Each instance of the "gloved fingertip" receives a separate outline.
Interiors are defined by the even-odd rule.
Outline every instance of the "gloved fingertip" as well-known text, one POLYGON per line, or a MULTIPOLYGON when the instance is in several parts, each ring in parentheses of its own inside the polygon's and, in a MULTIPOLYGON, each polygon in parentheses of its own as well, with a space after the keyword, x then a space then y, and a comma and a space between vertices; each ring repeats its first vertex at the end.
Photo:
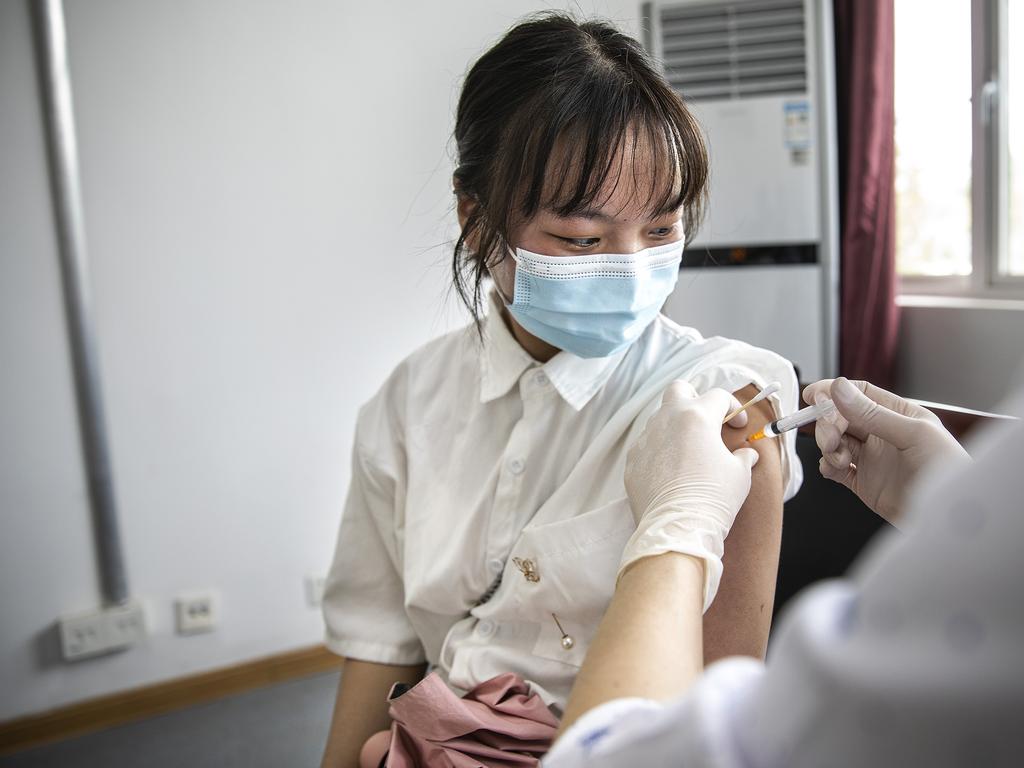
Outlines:
POLYGON ((836 402, 841 405, 851 406, 856 403, 858 396, 862 394, 846 377, 839 377, 834 380, 830 391, 834 402, 836 402))
POLYGON ((748 415, 746 411, 742 411, 731 419, 728 423, 729 427, 742 428, 746 427, 749 421, 748 415))
POLYGON ((670 383, 663 394, 662 403, 686 402, 697 398, 697 393, 694 387, 688 381, 681 379, 676 379, 670 383))
POLYGON ((751 447, 744 447, 736 450, 734 454, 742 460, 749 468, 753 468, 759 461, 759 453, 751 447))
MULTIPOLYGON (((828 393, 821 391, 817 391, 814 396, 814 404, 819 405, 826 402, 830 399, 828 393)), ((829 413, 824 418, 829 418, 830 421, 834 421, 834 419, 830 418, 833 414, 829 413)))
POLYGON ((828 464, 837 469, 842 469, 847 468, 851 460, 851 455, 849 451, 841 447, 839 450, 823 454, 823 458, 827 461, 828 464))
POLYGON ((835 467, 831 464, 823 457, 819 461, 819 473, 826 479, 837 481, 838 477, 841 473, 840 470, 835 467))
POLYGON ((839 447, 842 435, 838 428, 833 424, 820 419, 815 426, 815 439, 818 446, 822 453, 828 453, 833 452, 839 447))
POLYGON ((823 390, 819 383, 814 383, 816 384, 809 385, 801 392, 801 397, 804 402, 810 405, 814 404, 816 396, 823 390))

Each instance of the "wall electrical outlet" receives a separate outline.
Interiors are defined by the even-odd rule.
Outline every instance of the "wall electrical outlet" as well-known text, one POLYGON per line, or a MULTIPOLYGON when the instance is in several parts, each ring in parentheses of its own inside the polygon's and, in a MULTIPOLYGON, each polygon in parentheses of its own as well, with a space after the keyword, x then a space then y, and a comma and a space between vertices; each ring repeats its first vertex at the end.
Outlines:
POLYGON ((307 605, 312 608, 321 607, 326 579, 324 575, 312 574, 305 577, 305 589, 307 605))
POLYGON ((98 655, 106 652, 105 644, 103 638, 102 615, 101 611, 93 611, 72 616, 63 617, 58 621, 63 656, 65 660, 71 661, 98 655))
POLYGON ((62 653, 65 660, 74 661, 129 648, 143 639, 146 633, 144 613, 140 605, 134 602, 119 606, 114 606, 63 617, 58 622, 62 653))
POLYGON ((140 605, 134 604, 105 609, 104 614, 104 622, 107 642, 110 648, 119 648, 128 647, 137 643, 145 636, 145 626, 144 615, 140 605))
POLYGON ((218 602, 215 595, 210 592, 197 592, 179 595, 174 601, 177 634, 194 634, 212 631, 216 628, 218 617, 218 602))

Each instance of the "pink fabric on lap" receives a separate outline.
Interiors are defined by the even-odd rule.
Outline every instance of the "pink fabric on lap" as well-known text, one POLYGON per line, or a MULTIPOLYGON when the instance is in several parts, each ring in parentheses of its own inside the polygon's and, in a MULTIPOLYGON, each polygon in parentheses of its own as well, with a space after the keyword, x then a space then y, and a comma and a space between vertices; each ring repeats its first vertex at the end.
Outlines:
POLYGON ((510 673, 502 674, 480 684, 461 698, 457 697, 434 672, 391 703, 389 712, 393 722, 386 768, 418 768, 425 766, 444 768, 515 768, 519 766, 535 766, 551 745, 558 727, 558 720, 537 695, 530 693, 529 687, 520 676, 510 673))

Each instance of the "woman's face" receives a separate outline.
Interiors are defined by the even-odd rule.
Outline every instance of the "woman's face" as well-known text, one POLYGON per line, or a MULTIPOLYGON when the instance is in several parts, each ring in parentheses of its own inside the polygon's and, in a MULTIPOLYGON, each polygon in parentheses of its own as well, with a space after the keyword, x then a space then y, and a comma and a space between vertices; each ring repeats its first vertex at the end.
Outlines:
MULTIPOLYGON (((618 174, 611 174, 597 197, 594 207, 571 216, 561 216, 549 208, 542 207, 534 216, 513 228, 510 240, 513 247, 548 256, 574 256, 592 254, 630 254, 652 247, 684 239, 680 209, 652 216, 645 204, 650 195, 653 169, 649 151, 645 152, 642 143, 634 152, 628 143, 613 161, 613 167, 621 169, 618 174)), ((514 290, 515 261, 509 256, 490 268, 491 275, 503 296, 511 298, 514 290)), ((558 167, 559 163, 551 163, 549 167, 558 167)))

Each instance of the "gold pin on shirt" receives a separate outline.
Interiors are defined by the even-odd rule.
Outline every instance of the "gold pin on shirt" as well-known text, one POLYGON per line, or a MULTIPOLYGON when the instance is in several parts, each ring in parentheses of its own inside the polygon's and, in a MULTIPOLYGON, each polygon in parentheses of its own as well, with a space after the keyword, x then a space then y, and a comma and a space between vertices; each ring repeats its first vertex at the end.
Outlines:
POLYGON ((535 583, 540 581, 540 577, 535 564, 532 559, 513 558, 512 562, 523 574, 527 581, 535 583))

